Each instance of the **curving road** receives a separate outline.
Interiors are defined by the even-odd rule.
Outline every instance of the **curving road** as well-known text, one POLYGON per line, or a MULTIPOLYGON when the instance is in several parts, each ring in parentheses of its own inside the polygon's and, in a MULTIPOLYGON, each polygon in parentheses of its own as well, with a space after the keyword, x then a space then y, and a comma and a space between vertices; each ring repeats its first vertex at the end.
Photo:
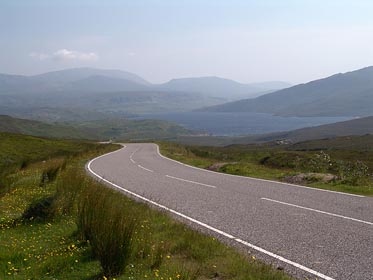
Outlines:
POLYGON ((357 279, 366 280, 373 279, 373 198, 321 190, 258 179, 222 174, 191 167, 164 157, 160 153, 156 144, 126 144, 121 150, 101 156, 88 163, 87 168, 90 173, 114 187, 149 203, 168 211, 226 241, 246 249, 260 258, 284 269, 299 278, 352 280, 357 279))

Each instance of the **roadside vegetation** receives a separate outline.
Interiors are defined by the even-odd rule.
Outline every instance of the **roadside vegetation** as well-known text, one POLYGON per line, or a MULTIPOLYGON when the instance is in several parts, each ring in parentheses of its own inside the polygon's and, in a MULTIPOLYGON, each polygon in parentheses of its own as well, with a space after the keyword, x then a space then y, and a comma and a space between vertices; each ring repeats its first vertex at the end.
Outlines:
POLYGON ((373 135, 347 137, 310 141, 293 144, 274 142, 262 144, 244 145, 234 145, 223 147, 195 146, 189 146, 172 143, 160 143, 161 153, 166 156, 191 165, 215 171, 232 174, 274 180, 332 190, 365 195, 373 195, 373 135))
POLYGON ((185 279, 291 279, 283 273, 264 264, 252 257, 241 255, 231 248, 219 242, 216 238, 198 233, 167 215, 148 206, 130 199, 92 179, 85 174, 84 165, 88 159, 119 148, 114 145, 100 145, 91 143, 44 139, 10 134, 2 134, 1 143, 9 143, 0 147, 0 161, 12 159, 11 166, 2 176, 3 182, 0 200, 0 279, 162 279, 166 280, 185 279), (22 146, 29 151, 26 165, 23 164, 22 146), (43 149, 38 147, 41 142, 43 149))

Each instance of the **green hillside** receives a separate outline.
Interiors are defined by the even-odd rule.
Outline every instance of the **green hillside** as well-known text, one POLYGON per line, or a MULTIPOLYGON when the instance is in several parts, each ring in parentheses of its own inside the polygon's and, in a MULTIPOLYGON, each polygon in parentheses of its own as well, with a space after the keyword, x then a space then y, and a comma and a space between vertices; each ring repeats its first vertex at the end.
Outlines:
POLYGON ((79 141, 57 140, 43 138, 39 138, 32 136, 15 134, 11 133, 0 132, 0 174, 10 167, 17 166, 26 165, 33 162, 64 155, 65 156, 78 154, 94 148, 97 144, 90 143, 79 141))
POLYGON ((330 124, 313 127, 309 127, 290 131, 271 133, 267 134, 232 137, 197 136, 186 136, 178 137, 177 142, 192 145, 205 145, 222 146, 234 144, 238 144, 259 143, 273 141, 282 141, 294 143, 303 141, 337 137, 342 136, 358 135, 373 134, 373 117, 366 117, 347 121, 330 124))
POLYGON ((0 115, 0 132, 5 132, 25 134, 30 135, 56 138, 73 139, 108 140, 108 139, 129 140, 169 139, 174 138, 178 135, 190 135, 191 131, 172 123, 159 120, 138 120, 116 119, 108 119, 75 123, 60 124, 60 123, 51 124, 35 121, 15 118, 8 116, 0 115))
POLYGON ((14 118, 6 115, 0 115, 0 131, 3 132, 16 133, 37 136, 60 138, 80 139, 84 138, 91 139, 95 136, 69 126, 58 124, 49 124, 41 122, 31 120, 14 118))
MULTIPOLYGON (((289 149, 300 150, 353 150, 363 152, 373 152, 373 135, 368 134, 361 136, 344 136, 340 137, 323 139, 306 141, 296 143, 290 146, 289 149)), ((363 157, 366 156, 362 153, 363 157)))
POLYGON ((342 74, 337 74, 327 78, 310 82, 306 84, 302 84, 264 95, 254 99, 247 99, 216 106, 204 109, 204 111, 227 112, 252 112, 267 113, 285 116, 299 116, 303 117, 316 116, 368 116, 372 114, 373 102, 373 67, 369 67, 362 69, 342 74))

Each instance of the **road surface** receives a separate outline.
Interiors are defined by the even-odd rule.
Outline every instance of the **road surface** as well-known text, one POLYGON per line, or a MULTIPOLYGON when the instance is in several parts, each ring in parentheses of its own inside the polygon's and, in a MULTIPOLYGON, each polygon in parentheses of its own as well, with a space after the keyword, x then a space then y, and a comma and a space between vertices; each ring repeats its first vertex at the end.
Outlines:
POLYGON ((172 213, 188 223, 192 223, 210 233, 218 236, 225 241, 247 249, 247 251, 266 261, 284 269, 299 278, 351 280, 356 279, 366 280, 373 279, 373 198, 321 190, 264 180, 224 174, 191 167, 164 157, 159 152, 158 146, 154 144, 126 144, 122 149, 97 158, 88 163, 88 170, 96 177, 129 194, 172 213))

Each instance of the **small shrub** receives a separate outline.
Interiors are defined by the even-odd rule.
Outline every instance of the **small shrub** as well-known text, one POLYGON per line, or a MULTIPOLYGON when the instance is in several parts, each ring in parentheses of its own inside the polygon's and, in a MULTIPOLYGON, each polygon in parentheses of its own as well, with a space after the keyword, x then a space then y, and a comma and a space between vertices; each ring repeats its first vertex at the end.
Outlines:
POLYGON ((197 149, 190 149, 190 152, 194 154, 195 156, 202 157, 207 158, 205 157, 210 157, 212 156, 210 152, 197 149))
POLYGON ((342 182, 350 184, 355 186, 360 185, 365 185, 370 184, 372 179, 372 175, 370 170, 369 168, 364 162, 360 161, 354 161, 356 162, 341 163, 338 171, 339 171, 342 182))
POLYGON ((267 164, 267 163, 270 159, 272 157, 268 156, 265 156, 265 157, 259 160, 259 163, 263 165, 267 164))
POLYGON ((62 166, 61 164, 56 164, 58 165, 53 164, 47 168, 42 172, 40 184, 38 184, 42 187, 43 187, 48 183, 54 182, 55 181, 60 170, 62 166))
POLYGON ((296 168, 299 164, 300 161, 303 161, 303 157, 296 153, 284 152, 278 152, 280 153, 275 153, 269 156, 267 156, 259 160, 260 164, 275 168, 284 168, 289 169, 296 168))
POLYGON ((22 160, 22 161, 20 165, 20 169, 23 170, 29 166, 30 162, 29 160, 26 159, 22 160))
POLYGON ((326 172, 332 169, 333 165, 333 161, 331 159, 330 155, 324 152, 325 151, 320 151, 320 152, 314 155, 308 160, 303 163, 304 168, 308 171, 313 172, 326 172))

